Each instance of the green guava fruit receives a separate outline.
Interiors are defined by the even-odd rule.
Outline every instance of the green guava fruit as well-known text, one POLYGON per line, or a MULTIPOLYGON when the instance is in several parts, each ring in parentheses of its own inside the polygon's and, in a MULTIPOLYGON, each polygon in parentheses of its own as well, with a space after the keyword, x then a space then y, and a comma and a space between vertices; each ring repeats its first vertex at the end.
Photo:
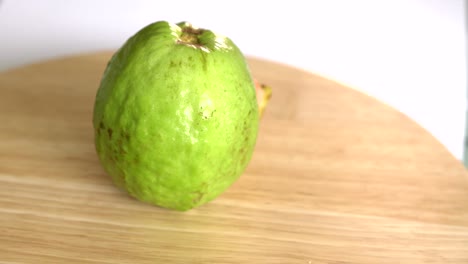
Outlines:
POLYGON ((185 211, 213 200, 233 184, 244 171, 252 156, 257 137, 259 121, 259 112, 253 80, 243 54, 230 39, 205 29, 197 28, 186 22, 175 24, 161 21, 146 26, 134 35, 113 55, 104 72, 95 100, 93 120, 96 150, 101 163, 116 185, 139 200, 166 208, 185 211))

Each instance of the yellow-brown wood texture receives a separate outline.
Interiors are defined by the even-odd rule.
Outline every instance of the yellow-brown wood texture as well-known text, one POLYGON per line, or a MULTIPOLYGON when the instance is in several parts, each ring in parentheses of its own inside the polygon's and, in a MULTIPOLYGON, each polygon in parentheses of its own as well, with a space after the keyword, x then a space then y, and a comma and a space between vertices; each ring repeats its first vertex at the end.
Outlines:
POLYGON ((48 61, 0 73, 0 263, 296 263, 300 264, 321 263, 468 263, 468 175, 463 167, 437 140, 403 114, 368 96, 310 73, 275 63, 249 58, 252 73, 257 79, 273 87, 273 97, 263 117, 255 153, 248 168, 238 181, 216 200, 202 207, 186 212, 170 211, 136 201, 115 187, 100 165, 94 150, 92 120, 94 97, 105 66, 112 53, 107 52, 48 61))

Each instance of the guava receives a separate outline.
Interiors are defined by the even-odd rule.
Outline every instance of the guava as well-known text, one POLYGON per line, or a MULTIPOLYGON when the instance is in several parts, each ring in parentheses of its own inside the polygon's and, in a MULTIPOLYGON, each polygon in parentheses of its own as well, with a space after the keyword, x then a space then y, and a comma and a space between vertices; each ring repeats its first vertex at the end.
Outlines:
POLYGON ((175 24, 160 20, 143 28, 125 42, 123 46, 112 56, 104 72, 96 95, 93 118, 96 150, 101 163, 116 185, 140 201, 166 208, 185 211, 207 203, 220 195, 235 182, 245 170, 252 156, 257 138, 259 122, 259 110, 254 82, 244 56, 240 50, 229 38, 205 29, 197 28, 186 22, 175 24))

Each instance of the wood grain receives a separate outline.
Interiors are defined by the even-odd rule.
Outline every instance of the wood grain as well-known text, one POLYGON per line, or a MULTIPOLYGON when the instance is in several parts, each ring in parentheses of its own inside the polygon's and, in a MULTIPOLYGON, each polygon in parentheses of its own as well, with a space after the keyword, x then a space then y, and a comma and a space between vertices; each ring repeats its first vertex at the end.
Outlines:
POLYGON ((98 162, 94 149, 91 116, 95 93, 110 53, 100 53, 50 61, 0 73, 0 263, 307 263, 468 263, 468 174, 460 163, 428 133, 401 113, 363 94, 312 74, 286 66, 256 59, 248 60, 255 77, 273 87, 273 97, 262 121, 260 135, 253 158, 245 174, 223 195, 209 204, 185 213, 165 210, 136 201, 114 187, 98 162))

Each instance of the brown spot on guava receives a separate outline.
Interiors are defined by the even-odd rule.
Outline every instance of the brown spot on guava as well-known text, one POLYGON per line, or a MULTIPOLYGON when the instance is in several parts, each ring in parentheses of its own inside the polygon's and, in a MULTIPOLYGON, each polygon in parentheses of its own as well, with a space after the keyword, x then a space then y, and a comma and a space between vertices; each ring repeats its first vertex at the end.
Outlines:
POLYGON ((110 128, 108 128, 107 130, 110 140, 112 138, 113 130, 110 128))
POLYGON ((242 164, 245 164, 247 161, 247 155, 245 154, 243 155, 242 156, 241 160, 242 164))
POLYGON ((241 147, 243 148, 239 149, 239 153, 242 154, 245 152, 245 147, 241 147))
POLYGON ((200 191, 197 191, 192 193, 194 196, 194 198, 192 199, 192 203, 194 204, 198 204, 201 201, 205 194, 204 193, 200 191))
POLYGON ((129 136, 128 132, 125 132, 124 131, 123 136, 126 141, 129 141, 130 135, 129 136))

